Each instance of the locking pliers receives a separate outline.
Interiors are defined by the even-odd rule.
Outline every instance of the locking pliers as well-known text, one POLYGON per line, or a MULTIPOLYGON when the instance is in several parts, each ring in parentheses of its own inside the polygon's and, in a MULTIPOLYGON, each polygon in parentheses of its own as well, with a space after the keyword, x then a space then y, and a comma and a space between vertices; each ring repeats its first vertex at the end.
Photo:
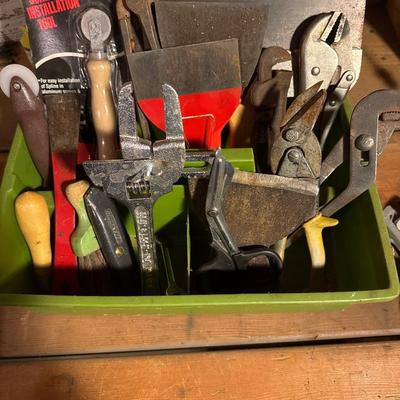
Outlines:
POLYGON ((329 91, 321 123, 322 129, 320 136, 321 148, 323 148, 327 137, 340 107, 349 90, 353 87, 358 78, 361 66, 362 50, 353 46, 350 24, 344 14, 339 12, 326 13, 316 17, 311 23, 303 36, 300 47, 299 74, 298 90, 302 92, 318 82, 322 82, 321 88, 329 91))

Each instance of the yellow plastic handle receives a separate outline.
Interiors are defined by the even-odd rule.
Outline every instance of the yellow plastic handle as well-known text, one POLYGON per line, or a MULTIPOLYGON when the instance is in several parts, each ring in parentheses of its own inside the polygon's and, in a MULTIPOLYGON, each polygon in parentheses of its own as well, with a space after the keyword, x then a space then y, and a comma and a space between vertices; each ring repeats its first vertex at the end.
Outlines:
POLYGON ((305 231, 308 246, 311 258, 312 266, 314 268, 322 268, 325 266, 326 258, 322 234, 322 231, 324 228, 331 227, 338 225, 339 221, 337 219, 326 217, 320 214, 318 214, 313 218, 305 223, 304 223, 303 227, 305 231))
POLYGON ((97 140, 98 159, 106 160, 107 159, 114 159, 118 158, 117 142, 116 137, 116 117, 111 88, 111 79, 112 69, 111 64, 108 60, 102 59, 89 59, 86 66, 91 85, 91 102, 92 114, 97 140))
POLYGON ((27 191, 18 196, 15 202, 15 210, 18 223, 24 237, 31 253, 33 266, 40 281, 47 281, 46 286, 51 272, 52 260, 52 253, 50 241, 50 218, 47 204, 43 196, 35 192, 27 191))
POLYGON ((324 228, 336 226, 340 221, 319 214, 307 222, 303 226, 305 231, 307 243, 311 258, 312 267, 310 272, 309 289, 313 292, 318 292, 326 289, 326 276, 325 271, 326 255, 323 240, 322 231, 324 228))

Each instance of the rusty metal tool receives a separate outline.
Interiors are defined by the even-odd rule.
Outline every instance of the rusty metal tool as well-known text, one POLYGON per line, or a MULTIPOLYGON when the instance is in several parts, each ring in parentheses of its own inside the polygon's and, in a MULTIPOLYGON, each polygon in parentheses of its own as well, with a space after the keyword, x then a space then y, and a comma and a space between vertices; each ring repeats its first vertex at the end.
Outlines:
POLYGON ((324 215, 331 216, 365 191, 374 183, 376 175, 377 159, 385 147, 394 131, 400 130, 400 92, 395 90, 378 90, 363 98, 354 109, 351 120, 350 129, 345 139, 341 138, 322 163, 320 182, 322 184, 331 173, 346 160, 349 164, 349 178, 347 187, 321 210, 324 215))
MULTIPOLYGON (((400 130, 400 92, 392 90, 382 90, 370 94, 359 102, 353 112, 349 132, 339 140, 322 164, 319 184, 321 185, 334 170, 345 161, 349 164, 349 180, 346 188, 327 204, 319 206, 319 213, 304 224, 305 231, 312 262, 310 286, 315 290, 321 289, 322 269, 325 264, 325 252, 322 239, 322 229, 337 225, 337 220, 329 218, 365 191, 375 182, 377 158, 395 130, 400 130)), ((298 232, 294 232, 289 239, 289 244, 298 236, 298 232)))
POLYGON ((321 148, 323 148, 334 121, 346 95, 356 82, 360 73, 362 54, 362 49, 353 46, 353 37, 351 28, 348 20, 342 12, 333 12, 316 16, 309 25, 302 38, 300 50, 299 75, 299 91, 302 92, 321 81, 321 88, 328 90, 328 94, 326 104, 322 114, 320 138, 321 148))
POLYGON ((319 90, 320 83, 317 83, 295 98, 285 114, 281 123, 281 128, 280 133, 271 144, 271 162, 270 167, 272 172, 282 176, 300 178, 318 179, 320 174, 321 162, 321 151, 320 144, 313 130, 315 124, 321 112, 325 102, 326 96, 326 90, 319 90))
POLYGON ((129 10, 126 7, 124 0, 116 0, 116 12, 122 38, 124 49, 126 55, 141 49, 140 45, 136 39, 136 36, 133 29, 129 10))
POLYGON ((232 165, 225 160, 220 150, 216 150, 208 186, 206 202, 206 217, 211 233, 212 239, 211 246, 215 252, 215 257, 195 271, 201 273, 211 271, 242 271, 247 269, 251 260, 259 257, 263 257, 268 259, 270 267, 274 270, 274 274, 278 277, 282 268, 282 262, 279 256, 272 250, 266 246, 258 245, 239 248, 230 233, 228 228, 222 211, 225 193, 231 182, 234 171, 232 165))
POLYGON ((43 186, 47 187, 48 183, 50 166, 50 150, 48 129, 43 102, 39 95, 39 84, 37 79, 33 72, 24 66, 17 64, 12 64, 3 68, 0 73, 0 84, 3 91, 6 95, 10 97, 12 108, 22 129, 23 134, 33 161, 43 180, 43 186))
POLYGON ((248 93, 249 100, 252 105, 257 111, 257 120, 256 125, 253 131, 252 146, 254 150, 256 164, 258 172, 267 172, 271 157, 270 151, 271 145, 280 134, 280 128, 287 106, 287 98, 289 86, 292 76, 292 72, 287 70, 273 70, 274 66, 291 61, 291 55, 285 50, 278 47, 271 47, 263 50, 257 66, 255 78, 250 87, 248 93))
POLYGON ((154 20, 152 10, 152 5, 155 0, 125 0, 125 3, 129 10, 133 13, 139 18, 142 29, 151 50, 159 49, 160 45, 154 20))
MULTIPOLYGON (((126 55, 139 51, 143 50, 141 45, 133 28, 129 10, 126 7, 125 0, 116 0, 116 9, 117 17, 119 22, 120 30, 123 42, 125 54, 126 55)), ((151 139, 151 134, 149 124, 145 116, 139 107, 138 108, 136 104, 136 112, 142 133, 142 137, 147 139, 151 139)))
POLYGON ((245 89, 251 79, 257 64, 262 48, 262 44, 268 20, 268 4, 257 2, 214 2, 192 1, 156 1, 155 10, 159 35, 162 48, 175 47, 234 38, 239 40, 240 70, 243 89, 245 89))
POLYGON ((111 197, 125 205, 130 211, 134 220, 140 261, 142 293, 146 295, 155 294, 161 294, 153 225, 153 204, 160 196, 171 191, 173 185, 180 177, 184 166, 185 156, 185 146, 182 120, 177 93, 170 85, 162 85, 165 114, 166 138, 152 143, 138 137, 135 126, 134 105, 131 84, 123 86, 119 94, 119 121, 121 145, 123 160, 88 161, 83 164, 85 170, 94 185, 101 187, 111 197))
MULTIPOLYGON (((341 11, 348 19, 353 32, 353 37, 354 47, 361 48, 365 10, 366 0, 353 0, 350 2, 346 0, 320 0, 316 1, 304 0, 296 0, 295 4, 293 0, 257 0, 257 2, 269 5, 269 12, 263 44, 263 48, 267 48, 273 46, 278 46, 288 50, 292 48, 293 41, 304 29, 304 23, 313 17, 331 10, 341 11)), ((230 0, 231 3, 237 2, 244 2, 244 0, 230 0)), ((254 3, 254 0, 245 0, 249 4, 254 3)), ((211 4, 216 0, 210 0, 211 4)), ((203 2, 206 0, 198 0, 203 2)))
POLYGON ((80 22, 80 27, 84 36, 90 43, 90 50, 88 59, 86 65, 86 69, 89 76, 91 91, 91 111, 97 139, 97 155, 98 159, 113 159, 118 157, 118 151, 116 118, 111 85, 112 69, 112 64, 108 59, 105 49, 105 45, 111 34, 111 22, 109 16, 102 10, 95 8, 89 8, 82 16, 80 22))

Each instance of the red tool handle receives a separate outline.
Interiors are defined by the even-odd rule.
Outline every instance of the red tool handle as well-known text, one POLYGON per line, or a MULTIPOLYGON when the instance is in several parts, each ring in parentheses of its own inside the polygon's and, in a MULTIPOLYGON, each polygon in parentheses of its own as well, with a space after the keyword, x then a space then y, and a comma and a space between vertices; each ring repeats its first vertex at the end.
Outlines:
POLYGON ((53 268, 53 294, 79 294, 79 289, 77 259, 72 249, 70 241, 70 237, 75 228, 75 210, 69 202, 65 194, 65 187, 76 180, 76 154, 72 153, 52 153, 53 180, 54 182, 54 196, 55 212, 54 217, 55 235, 53 268))
MULTIPOLYGON (((180 105, 182 114, 185 138, 191 148, 200 148, 215 149, 221 146, 221 133, 224 127, 229 121, 240 102, 241 87, 235 87, 224 89, 216 90, 200 93, 183 94, 179 96, 180 105)), ((153 98, 139 99, 138 103, 141 109, 148 119, 161 130, 165 131, 164 110, 163 100, 161 97, 153 98)))

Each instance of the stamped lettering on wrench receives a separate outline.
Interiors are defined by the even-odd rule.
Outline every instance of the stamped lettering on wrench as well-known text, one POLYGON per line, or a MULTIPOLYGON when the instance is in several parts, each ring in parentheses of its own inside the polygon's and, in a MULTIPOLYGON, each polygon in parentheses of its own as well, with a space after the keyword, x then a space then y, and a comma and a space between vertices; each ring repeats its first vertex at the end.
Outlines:
POLYGON ((136 224, 137 233, 136 231, 139 246, 141 251, 140 252, 142 267, 144 271, 152 271, 154 263, 153 256, 152 228, 152 224, 150 219, 149 210, 142 206, 137 206, 134 211, 134 215, 136 224))

